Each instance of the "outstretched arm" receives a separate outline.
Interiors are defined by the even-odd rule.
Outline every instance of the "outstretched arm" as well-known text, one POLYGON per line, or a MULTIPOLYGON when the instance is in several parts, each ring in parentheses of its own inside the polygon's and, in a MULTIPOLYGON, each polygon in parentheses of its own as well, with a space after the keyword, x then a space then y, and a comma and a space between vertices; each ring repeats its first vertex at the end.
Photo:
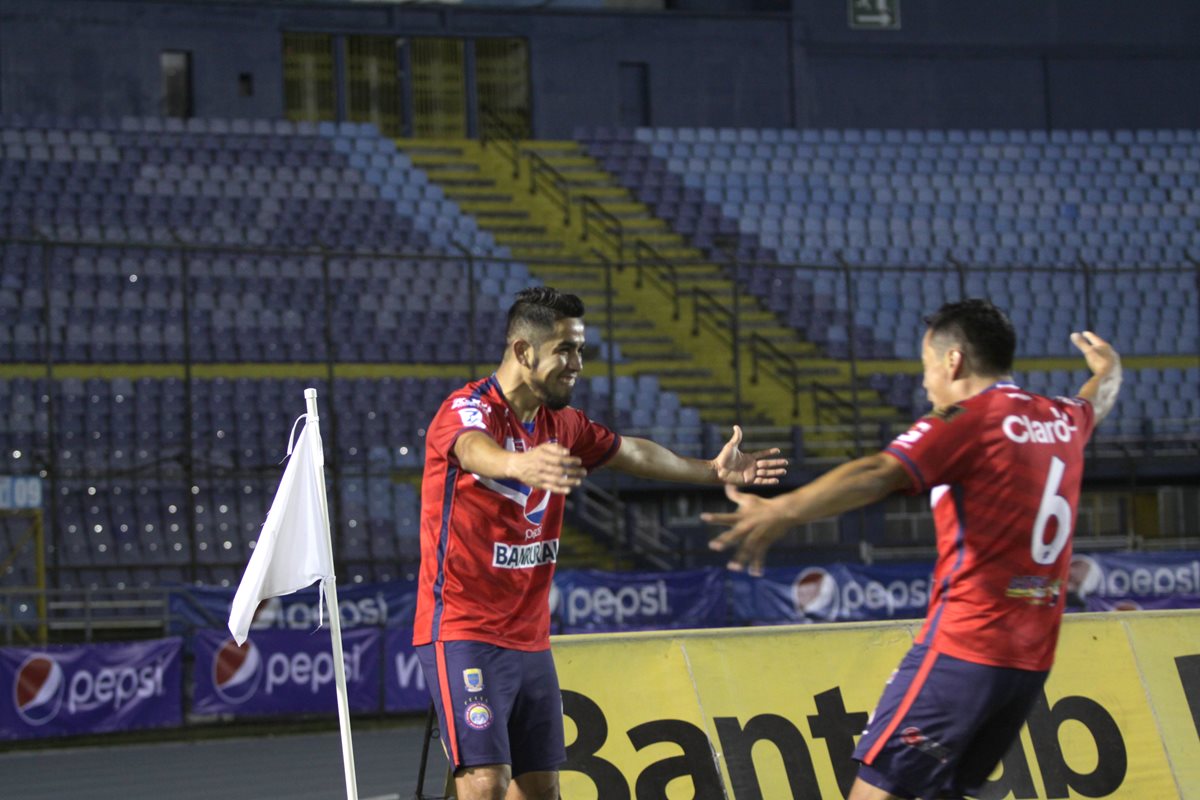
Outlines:
POLYGON ((1092 404, 1097 425, 1110 413, 1115 403, 1122 380, 1122 370, 1120 356, 1111 345, 1091 331, 1071 334, 1071 341, 1083 354, 1089 368, 1094 373, 1078 392, 1078 396, 1082 397, 1092 404))
POLYGON ((701 515, 704 521, 730 528, 710 542, 710 548, 719 551, 737 547, 727 567, 739 571, 747 568, 752 575, 761 575, 767 549, 791 527, 835 515, 873 503, 898 490, 908 488, 911 484, 908 474, 896 459, 882 452, 843 464, 800 488, 772 498, 762 498, 727 487, 726 494, 739 506, 736 512, 719 514, 708 513, 701 515))
POLYGON ((469 472, 495 479, 516 479, 528 487, 544 489, 557 494, 567 494, 581 483, 586 473, 579 458, 571 455, 568 449, 558 444, 548 443, 520 453, 508 451, 483 431, 468 431, 460 436, 454 446, 454 453, 461 466, 469 472))
POLYGON ((786 471, 787 459, 777 458, 780 451, 776 448, 744 454, 740 449, 742 434, 740 427, 734 426, 733 435, 714 459, 704 460, 681 456, 649 440, 633 437, 623 437, 620 448, 607 465, 617 470, 639 477, 659 480, 708 484, 767 485, 776 484, 786 471))

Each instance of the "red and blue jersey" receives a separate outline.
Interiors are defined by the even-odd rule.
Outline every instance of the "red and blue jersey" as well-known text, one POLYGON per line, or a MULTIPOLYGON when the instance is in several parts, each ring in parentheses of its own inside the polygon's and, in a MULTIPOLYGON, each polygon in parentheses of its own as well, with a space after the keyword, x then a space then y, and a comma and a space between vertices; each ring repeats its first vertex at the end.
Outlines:
POLYGON ((936 529, 938 551, 927 618, 916 642, 952 656, 977 663, 1032 670, 1048 670, 1052 663, 1065 601, 1073 530, 1084 464, 1084 447, 1094 428, 1094 409, 1085 399, 1048 398, 1025 391, 1010 383, 999 383, 961 403, 933 411, 892 442, 884 451, 899 461, 910 475, 913 493, 929 491, 936 529))
POLYGON ((427 430, 420 530, 421 561, 413 644, 455 640, 478 641, 530 652, 549 648, 549 594, 559 546, 565 497, 508 480, 488 478, 464 471, 453 453, 458 437, 469 431, 482 431, 509 451, 524 452, 546 443, 559 443, 580 459, 589 472, 607 462, 621 446, 619 436, 572 407, 554 411, 542 406, 528 427, 512 411, 494 375, 458 389, 445 400, 427 430))

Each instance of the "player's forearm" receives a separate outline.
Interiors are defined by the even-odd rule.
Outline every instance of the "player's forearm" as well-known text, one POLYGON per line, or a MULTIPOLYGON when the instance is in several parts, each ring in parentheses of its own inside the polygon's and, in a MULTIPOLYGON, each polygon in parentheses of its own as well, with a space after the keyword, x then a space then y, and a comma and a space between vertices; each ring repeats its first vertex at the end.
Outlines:
POLYGON ((513 459, 517 454, 500 447, 489 437, 480 433, 470 432, 461 436, 455 445, 455 454, 461 467, 467 472, 493 479, 503 479, 511 477, 513 472, 513 459))
POLYGON ((1079 391, 1078 395, 1091 403, 1094 409, 1095 423, 1099 424, 1111 411, 1115 404, 1123 378, 1121 365, 1118 358, 1107 371, 1094 374, 1083 386, 1079 391))
POLYGON ((652 441, 635 437, 623 437, 620 448, 608 465, 614 469, 637 477, 657 480, 706 484, 720 484, 717 474, 711 461, 681 456, 652 441))
POLYGON ((775 498, 781 503, 781 510, 790 522, 796 525, 830 517, 877 502, 894 492, 906 488, 909 483, 908 476, 893 458, 880 453, 846 463, 828 472, 801 488, 775 498))

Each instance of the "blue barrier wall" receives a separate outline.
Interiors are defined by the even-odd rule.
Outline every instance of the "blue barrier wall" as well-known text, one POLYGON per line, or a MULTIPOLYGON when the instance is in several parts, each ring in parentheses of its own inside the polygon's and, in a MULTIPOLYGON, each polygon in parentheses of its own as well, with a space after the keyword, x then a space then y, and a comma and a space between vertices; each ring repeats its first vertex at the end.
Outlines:
POLYGON ((176 48, 192 52, 197 116, 278 118, 283 113, 281 35, 284 31, 443 36, 522 36, 530 42, 535 134, 542 137, 568 136, 577 127, 617 124, 620 64, 634 61, 648 66, 651 123, 660 126, 771 127, 1200 127, 1200 4, 1187 0, 1097 3, 1091 0, 903 0, 900 31, 851 30, 844 1, 795 0, 791 14, 737 13, 737 3, 722 3, 728 13, 664 12, 620 13, 589 9, 513 9, 347 4, 172 3, 95 0, 0 0, 0 111, 73 115, 153 115, 159 112, 158 52, 176 48), (237 79, 242 72, 254 75, 254 96, 239 96, 237 79))

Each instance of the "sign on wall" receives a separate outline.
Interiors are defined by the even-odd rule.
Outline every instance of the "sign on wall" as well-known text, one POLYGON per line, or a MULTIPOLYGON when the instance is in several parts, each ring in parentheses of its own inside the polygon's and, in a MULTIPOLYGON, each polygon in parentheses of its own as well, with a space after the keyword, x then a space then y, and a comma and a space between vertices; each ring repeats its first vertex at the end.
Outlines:
POLYGON ((898 30, 901 28, 900 0, 848 0, 849 28, 856 29, 898 30))
POLYGON ((178 637, 144 642, 71 646, 59 645, 36 648, 0 648, 0 740, 114 732, 156 727, 174 727, 182 724, 182 692, 181 641, 178 637))

